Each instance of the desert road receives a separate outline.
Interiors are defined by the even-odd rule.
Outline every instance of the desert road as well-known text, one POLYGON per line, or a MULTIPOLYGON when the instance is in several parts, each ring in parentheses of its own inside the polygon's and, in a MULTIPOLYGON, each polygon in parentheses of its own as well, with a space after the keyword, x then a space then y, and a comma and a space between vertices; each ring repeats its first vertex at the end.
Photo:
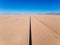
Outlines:
POLYGON ((18 15, 8 15, 4 14, 6 15, 0 15, 0 45, 30 45, 28 44, 33 45, 60 45, 60 15, 29 15, 31 14, 27 15, 20 15, 22 14, 18 15))

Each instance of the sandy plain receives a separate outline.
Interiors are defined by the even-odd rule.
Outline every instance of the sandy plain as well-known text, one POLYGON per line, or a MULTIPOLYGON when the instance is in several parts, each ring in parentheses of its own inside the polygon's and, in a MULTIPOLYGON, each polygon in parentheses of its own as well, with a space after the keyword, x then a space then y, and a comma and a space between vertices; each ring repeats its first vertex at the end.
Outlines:
POLYGON ((35 15, 31 17, 32 21, 31 20, 32 24, 32 45, 60 45, 60 15, 35 15))
POLYGON ((8 15, 4 14, 6 15, 0 15, 0 45, 29 45, 29 26, 30 22, 29 24, 30 18, 30 16, 31 16, 31 23, 32 37, 32 45, 60 45, 60 15, 23 15, 19 14, 21 15, 8 15))
POLYGON ((26 16, 18 15, 0 15, 0 45, 29 45, 29 39, 28 41, 29 37, 29 16, 24 15, 26 16))

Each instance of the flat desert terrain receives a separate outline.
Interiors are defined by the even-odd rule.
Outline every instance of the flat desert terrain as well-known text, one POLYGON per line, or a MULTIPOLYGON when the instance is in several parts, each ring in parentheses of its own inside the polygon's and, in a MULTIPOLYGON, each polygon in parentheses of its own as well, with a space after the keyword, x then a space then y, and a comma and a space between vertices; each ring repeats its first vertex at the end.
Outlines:
POLYGON ((18 15, 0 15, 0 45, 29 45, 29 16, 28 16, 24 15, 26 16, 18 15))
POLYGON ((31 23, 32 27, 32 45, 60 45, 60 15, 35 15, 31 17, 32 22, 31 20, 32 25, 31 23))
POLYGON ((31 18, 31 24, 32 38, 32 45, 60 45, 60 15, 29 15, 31 14, 25 15, 20 15, 22 14, 18 15, 9 15, 11 14, 7 15, 6 14, 4 15, 0 15, 0 45, 29 45, 29 28, 30 24, 29 26, 30 22, 30 16, 31 18))

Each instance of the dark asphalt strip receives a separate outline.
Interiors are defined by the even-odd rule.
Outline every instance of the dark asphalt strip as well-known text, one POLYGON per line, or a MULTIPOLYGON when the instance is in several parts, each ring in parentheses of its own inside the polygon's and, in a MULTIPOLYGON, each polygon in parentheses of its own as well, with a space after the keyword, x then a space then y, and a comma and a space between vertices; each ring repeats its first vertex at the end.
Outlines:
POLYGON ((31 17, 30 15, 30 20, 29 31, 29 45, 32 45, 32 39, 31 28, 31 17))

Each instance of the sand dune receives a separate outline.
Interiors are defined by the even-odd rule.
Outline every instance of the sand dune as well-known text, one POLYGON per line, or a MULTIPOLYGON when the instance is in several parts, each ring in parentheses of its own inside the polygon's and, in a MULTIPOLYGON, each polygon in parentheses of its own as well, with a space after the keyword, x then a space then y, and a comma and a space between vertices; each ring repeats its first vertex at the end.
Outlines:
POLYGON ((0 15, 0 45, 29 45, 29 26, 30 16, 31 16, 31 23, 32 27, 31 25, 32 31, 32 45, 60 45, 60 15, 5 15, 0 15))

